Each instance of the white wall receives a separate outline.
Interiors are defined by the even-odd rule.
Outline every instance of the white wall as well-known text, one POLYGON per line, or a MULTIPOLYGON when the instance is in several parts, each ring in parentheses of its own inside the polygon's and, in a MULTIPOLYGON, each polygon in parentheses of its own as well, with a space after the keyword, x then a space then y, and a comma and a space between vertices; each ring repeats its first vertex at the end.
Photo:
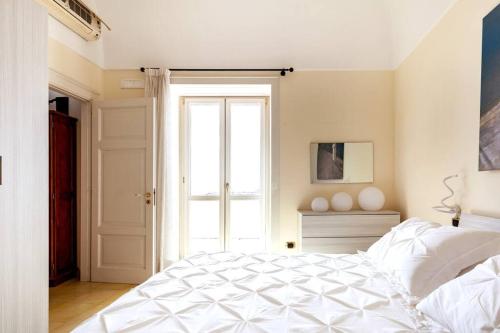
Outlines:
POLYGON ((48 122, 47 101, 48 97, 47 58, 47 11, 31 0, 0 0, 0 32, 2 44, 0 48, 0 152, 3 161, 2 182, 0 190, 0 332, 46 332, 48 328, 48 122))
POLYGON ((440 21, 458 0, 421 0, 417 1, 405 0, 382 0, 381 3, 386 7, 387 13, 387 19, 390 23, 390 34, 392 37, 392 58, 391 62, 395 68, 403 62, 419 44, 425 37, 440 21))
MULTIPOLYGON (((66 46, 79 55, 85 58, 91 62, 103 68, 104 59, 103 48, 103 38, 96 41, 89 42, 84 39, 51 16, 49 16, 48 23, 48 36, 66 46)), ((90 8, 96 10, 95 1, 84 1, 90 8)), ((108 30, 103 26, 104 34, 108 30)))
MULTIPOLYGON (((49 99, 51 100, 57 97, 68 97, 69 99, 68 108, 69 106, 69 111, 68 115, 75 118, 80 119, 81 117, 81 111, 82 103, 81 101, 77 99, 63 94, 52 90, 49 90, 49 99)), ((52 110, 56 110, 56 102, 54 102, 50 104, 50 109, 52 110)))
POLYGON ((103 68, 103 42, 101 38, 97 41, 88 42, 51 16, 48 17, 48 34, 50 38, 54 39, 63 44, 79 55, 85 58, 91 62, 103 68))

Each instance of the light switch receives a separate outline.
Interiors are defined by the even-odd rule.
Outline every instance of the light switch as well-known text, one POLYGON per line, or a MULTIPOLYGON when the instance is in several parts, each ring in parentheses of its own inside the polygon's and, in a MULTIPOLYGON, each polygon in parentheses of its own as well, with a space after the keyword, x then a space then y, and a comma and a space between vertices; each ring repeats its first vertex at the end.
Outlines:
POLYGON ((145 85, 145 81, 141 79, 122 79, 121 81, 121 85, 120 85, 122 89, 144 89, 145 85))

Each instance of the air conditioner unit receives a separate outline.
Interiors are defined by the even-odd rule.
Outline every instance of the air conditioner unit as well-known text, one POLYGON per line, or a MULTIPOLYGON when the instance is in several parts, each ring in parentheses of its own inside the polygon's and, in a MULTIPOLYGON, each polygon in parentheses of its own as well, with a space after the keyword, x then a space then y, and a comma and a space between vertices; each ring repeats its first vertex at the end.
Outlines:
POLYGON ((93 41, 99 39, 101 32, 101 23, 109 30, 111 30, 108 25, 87 6, 82 1, 76 0, 37 0, 47 7, 49 14, 72 30, 83 38, 88 41, 93 41))

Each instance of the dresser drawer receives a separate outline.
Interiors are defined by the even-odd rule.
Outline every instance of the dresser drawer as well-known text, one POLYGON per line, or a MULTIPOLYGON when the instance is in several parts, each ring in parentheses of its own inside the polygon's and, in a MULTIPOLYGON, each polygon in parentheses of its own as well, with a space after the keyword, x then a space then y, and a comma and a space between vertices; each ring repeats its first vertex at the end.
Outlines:
POLYGON ((381 238, 379 237, 355 237, 351 238, 302 238, 302 252, 315 252, 332 254, 335 253, 342 253, 349 254, 356 253, 358 250, 365 251, 375 242, 381 238))
POLYGON ((314 237, 370 237, 381 236, 388 232, 393 226, 397 225, 400 221, 399 215, 332 215, 326 216, 303 216, 301 220, 302 225, 301 228, 303 238, 314 237))

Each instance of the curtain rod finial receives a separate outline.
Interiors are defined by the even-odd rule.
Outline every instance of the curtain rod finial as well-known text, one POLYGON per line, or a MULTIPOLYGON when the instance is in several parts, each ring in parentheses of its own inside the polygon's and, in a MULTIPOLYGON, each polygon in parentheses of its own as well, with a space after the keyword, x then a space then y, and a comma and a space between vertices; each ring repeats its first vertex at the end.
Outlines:
POLYGON ((288 71, 288 72, 292 73, 294 72, 294 68, 292 67, 288 68, 284 68, 280 71, 280 75, 282 76, 286 76, 286 72, 288 71))

